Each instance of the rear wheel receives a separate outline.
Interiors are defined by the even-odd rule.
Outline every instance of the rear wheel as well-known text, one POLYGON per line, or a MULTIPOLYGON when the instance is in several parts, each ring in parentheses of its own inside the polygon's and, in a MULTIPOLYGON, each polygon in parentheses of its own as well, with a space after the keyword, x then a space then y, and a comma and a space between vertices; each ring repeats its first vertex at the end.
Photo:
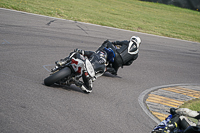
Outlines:
POLYGON ((69 76, 71 73, 71 69, 68 67, 66 67, 57 72, 53 74, 45 79, 44 78, 44 83, 46 86, 50 86, 64 78, 69 76))

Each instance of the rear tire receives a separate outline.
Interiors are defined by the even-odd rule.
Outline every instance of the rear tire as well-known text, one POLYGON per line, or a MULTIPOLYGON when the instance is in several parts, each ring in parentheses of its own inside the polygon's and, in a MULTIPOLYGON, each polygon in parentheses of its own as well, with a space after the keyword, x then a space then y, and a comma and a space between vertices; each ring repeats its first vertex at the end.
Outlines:
POLYGON ((44 78, 44 83, 46 86, 50 86, 62 79, 69 76, 71 73, 71 69, 68 67, 66 67, 57 72, 51 75, 45 79, 44 78))

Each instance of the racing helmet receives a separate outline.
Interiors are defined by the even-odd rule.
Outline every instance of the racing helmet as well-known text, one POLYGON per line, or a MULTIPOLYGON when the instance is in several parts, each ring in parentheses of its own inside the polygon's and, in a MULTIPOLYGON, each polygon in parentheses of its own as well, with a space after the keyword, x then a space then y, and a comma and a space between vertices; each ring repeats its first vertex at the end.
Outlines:
POLYGON ((132 36, 130 39, 128 47, 128 53, 131 54, 137 54, 139 51, 139 47, 141 43, 141 39, 140 38, 136 36, 132 36))
POLYGON ((130 42, 135 42, 135 44, 136 42, 138 49, 141 43, 141 39, 140 38, 136 36, 132 36, 130 40, 130 42))
POLYGON ((172 107, 171 109, 170 107, 170 114, 175 115, 176 114, 176 110, 178 109, 172 107))

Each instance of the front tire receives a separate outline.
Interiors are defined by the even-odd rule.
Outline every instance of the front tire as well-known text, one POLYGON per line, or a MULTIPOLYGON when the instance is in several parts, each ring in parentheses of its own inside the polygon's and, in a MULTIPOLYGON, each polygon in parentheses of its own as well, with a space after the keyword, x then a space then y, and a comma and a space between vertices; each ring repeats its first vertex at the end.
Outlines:
POLYGON ((57 72, 51 75, 45 79, 44 78, 44 83, 46 86, 50 86, 64 78, 69 76, 71 73, 71 69, 68 67, 66 67, 57 72))

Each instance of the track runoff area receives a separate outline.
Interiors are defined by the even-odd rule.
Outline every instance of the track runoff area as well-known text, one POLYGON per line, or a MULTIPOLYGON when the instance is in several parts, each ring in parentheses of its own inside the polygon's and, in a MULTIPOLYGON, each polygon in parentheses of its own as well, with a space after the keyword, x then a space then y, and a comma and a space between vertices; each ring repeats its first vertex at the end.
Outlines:
POLYGON ((177 108, 179 107, 186 102, 193 99, 200 98, 200 85, 198 84, 187 84, 181 85, 171 85, 156 87, 147 90, 147 91, 140 95, 139 99, 142 98, 143 98, 145 106, 144 104, 143 108, 147 114, 150 117, 157 123, 164 120, 169 114, 168 112, 171 107, 177 108), (146 105, 146 109, 144 108, 146 105), (148 111, 151 113, 147 113, 148 111))

